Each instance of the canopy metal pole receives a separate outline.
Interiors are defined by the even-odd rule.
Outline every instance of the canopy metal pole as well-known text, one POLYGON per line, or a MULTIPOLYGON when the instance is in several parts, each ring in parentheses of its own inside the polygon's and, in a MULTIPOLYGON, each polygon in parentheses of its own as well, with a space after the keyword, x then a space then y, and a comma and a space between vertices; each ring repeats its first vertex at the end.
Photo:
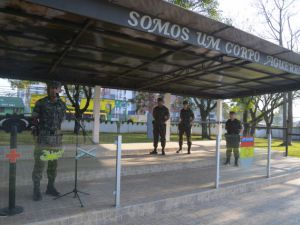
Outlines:
POLYGON ((93 127, 93 142, 95 143, 99 143, 100 124, 100 99, 101 87, 99 86, 95 86, 94 90, 93 113, 94 120, 93 127))
POLYGON ((267 177, 268 179, 271 175, 271 156, 272 140, 272 133, 271 129, 269 129, 268 134, 268 152, 267 167, 267 177))
POLYGON ((216 127, 217 131, 216 142, 216 156, 215 154, 216 162, 216 171, 215 184, 215 188, 219 188, 220 174, 220 151, 222 135, 222 108, 223 100, 217 100, 217 123, 216 127))
MULTIPOLYGON (((171 131, 171 119, 169 119, 166 123, 166 141, 168 142, 170 141, 171 131)), ((165 106, 170 110, 171 110, 171 95, 170 93, 166 93, 164 97, 165 106)))
POLYGON ((122 148, 121 149, 122 141, 122 136, 118 134, 116 142, 117 146, 116 164, 116 174, 115 191, 115 205, 117 209, 120 205, 120 201, 121 187, 121 166, 122 148))

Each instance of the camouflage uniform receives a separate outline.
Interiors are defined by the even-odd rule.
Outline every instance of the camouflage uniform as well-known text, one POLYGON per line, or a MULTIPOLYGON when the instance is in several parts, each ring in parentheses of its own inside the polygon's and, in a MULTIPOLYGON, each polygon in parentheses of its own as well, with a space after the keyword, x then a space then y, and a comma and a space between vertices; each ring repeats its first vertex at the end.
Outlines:
MULTIPOLYGON (((55 102, 51 101, 50 97, 45 97, 45 98, 38 100, 33 110, 33 117, 39 119, 38 126, 38 131, 36 135, 37 143, 34 152, 34 156, 35 162, 32 174, 32 178, 35 188, 39 188, 40 184, 40 180, 42 179, 42 175, 45 165, 45 161, 41 160, 41 156, 44 154, 43 150, 54 151, 61 148, 62 143, 61 124, 65 115, 66 110, 66 106, 64 102, 58 97, 55 102)), ((57 171, 57 160, 49 160, 48 163, 47 173, 48 179, 48 184, 53 185, 56 177, 57 171)))
POLYGON ((153 111, 153 119, 154 117, 153 126, 154 150, 155 153, 158 146, 159 136, 160 138, 162 148, 162 152, 164 155, 164 150, 166 143, 166 126, 165 122, 169 119, 170 116, 169 111, 167 107, 163 106, 162 107, 156 106, 153 111))
POLYGON ((180 118, 181 120, 178 126, 179 130, 179 150, 178 152, 182 150, 183 140, 183 135, 185 132, 187 139, 188 149, 188 153, 190 153, 191 145, 192 145, 191 138, 191 132, 192 122, 194 119, 194 115, 193 111, 189 108, 187 110, 183 109, 181 109, 180 114, 180 118))
POLYGON ((236 119, 232 120, 228 119, 226 123, 225 128, 227 132, 225 135, 226 141, 226 145, 227 149, 226 154, 226 164, 230 163, 230 157, 231 159, 232 150, 234 153, 235 161, 236 165, 239 158, 239 154, 240 138, 239 133, 240 133, 242 129, 242 125, 240 121, 236 119))

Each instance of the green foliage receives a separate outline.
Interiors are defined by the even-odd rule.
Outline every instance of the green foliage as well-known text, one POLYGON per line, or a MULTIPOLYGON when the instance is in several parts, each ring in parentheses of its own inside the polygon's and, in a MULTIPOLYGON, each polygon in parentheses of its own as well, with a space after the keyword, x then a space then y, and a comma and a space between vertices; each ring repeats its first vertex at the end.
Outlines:
POLYGON ((158 96, 158 95, 154 93, 142 92, 138 92, 135 97, 135 99, 131 100, 133 101, 131 102, 136 104, 136 113, 142 115, 143 115, 147 112, 146 111, 152 112, 152 110, 156 104, 156 100, 158 96))
POLYGON ((25 80, 9 80, 10 83, 12 88, 16 88, 25 89, 29 88, 31 84, 34 84, 38 82, 36 82, 25 80))
POLYGON ((168 0, 168 2, 175 4, 184 8, 192 10, 200 13, 212 18, 220 20, 220 14, 218 10, 218 8, 219 4, 217 0, 168 0))

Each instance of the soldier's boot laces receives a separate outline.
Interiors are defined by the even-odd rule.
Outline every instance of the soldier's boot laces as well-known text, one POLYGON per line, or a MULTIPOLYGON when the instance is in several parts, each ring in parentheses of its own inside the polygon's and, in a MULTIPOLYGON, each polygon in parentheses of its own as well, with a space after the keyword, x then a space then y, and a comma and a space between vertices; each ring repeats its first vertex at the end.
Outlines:
POLYGON ((230 163, 230 159, 231 158, 227 157, 225 162, 224 165, 229 165, 230 163))
POLYGON ((41 201, 42 200, 42 196, 39 185, 34 185, 33 194, 33 200, 36 201, 41 201))
POLYGON ((239 166, 238 159, 240 158, 237 158, 239 157, 235 158, 235 166, 238 167, 239 166))
POLYGON ((151 154, 157 154, 157 149, 155 148, 154 150, 149 153, 151 154))
POLYGON ((46 192, 47 195, 58 196, 61 194, 55 189, 57 188, 55 188, 53 183, 48 183, 47 189, 46 192))

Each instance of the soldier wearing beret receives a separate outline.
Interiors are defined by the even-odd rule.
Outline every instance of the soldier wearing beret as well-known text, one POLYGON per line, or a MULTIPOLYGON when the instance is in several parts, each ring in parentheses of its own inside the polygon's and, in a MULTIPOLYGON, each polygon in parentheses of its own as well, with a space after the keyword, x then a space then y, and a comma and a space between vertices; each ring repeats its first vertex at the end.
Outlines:
POLYGON ((226 156, 226 160, 224 164, 226 165, 230 164, 230 162, 232 151, 234 152, 235 162, 235 166, 238 166, 239 154, 240 138, 240 134, 242 131, 242 126, 241 121, 239 121, 236 117, 236 113, 232 111, 229 114, 230 118, 228 119, 226 123, 225 128, 227 132, 225 135, 226 141, 226 149, 227 147, 226 156))
POLYGON ((169 109, 165 106, 164 107, 164 102, 162 98, 158 98, 157 100, 158 104, 153 110, 153 118, 154 118, 153 122, 153 126, 154 150, 149 154, 157 154, 157 150, 159 138, 160 137, 161 144, 162 150, 162 155, 165 155, 165 151, 164 151, 166 143, 166 122, 170 117, 169 109))
MULTIPOLYGON (((42 174, 47 160, 46 156, 60 150, 62 143, 61 124, 65 115, 66 110, 66 106, 64 102, 59 98, 59 94, 61 91, 61 83, 55 81, 47 83, 47 92, 48 96, 41 99, 36 102, 32 115, 36 124, 37 130, 34 134, 36 138, 36 146, 34 152, 34 158, 35 162, 32 174, 33 186, 33 200, 38 201, 42 199, 40 188, 40 182, 42 178, 42 174)), ((48 177, 48 183, 47 187, 46 194, 54 196, 58 196, 59 194, 54 185, 57 172, 57 159, 52 159, 48 161, 47 175, 48 177)))
POLYGON ((188 154, 192 153, 191 152, 191 144, 192 146, 191 137, 191 132, 192 124, 194 120, 194 114, 192 110, 190 109, 188 101, 183 101, 183 107, 180 112, 180 121, 178 126, 179 130, 179 148, 176 153, 178 153, 183 150, 182 149, 183 141, 183 136, 185 132, 187 140, 188 148, 188 154))

